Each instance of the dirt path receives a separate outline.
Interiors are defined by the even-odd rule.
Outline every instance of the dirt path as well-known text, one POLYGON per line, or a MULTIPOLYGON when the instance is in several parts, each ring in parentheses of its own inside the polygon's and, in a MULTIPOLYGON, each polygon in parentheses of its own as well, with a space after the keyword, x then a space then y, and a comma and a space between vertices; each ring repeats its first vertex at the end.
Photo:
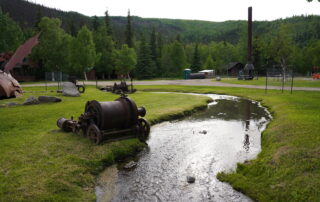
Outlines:
MULTIPOLYGON (((134 81, 134 85, 174 85, 195 86, 210 86, 229 87, 245 88, 258 89, 265 89, 265 86, 249 85, 231 84, 219 82, 214 82, 210 79, 196 79, 192 80, 167 80, 145 81, 134 81)), ((293 87, 293 90, 314 91, 320 91, 320 88, 302 87, 293 87)), ((99 81, 98 84, 100 86, 113 85, 115 81, 99 81)), ((39 86, 43 86, 46 84, 41 83, 39 84, 27 84, 21 86, 23 87, 39 86)), ((281 86, 268 86, 268 89, 272 89, 281 90, 281 86)), ((96 81, 86 81, 85 84, 88 85, 96 85, 96 81)), ((48 86, 55 86, 58 84, 54 83, 49 83, 48 86)), ((284 87, 284 90, 291 90, 290 87, 284 87)))

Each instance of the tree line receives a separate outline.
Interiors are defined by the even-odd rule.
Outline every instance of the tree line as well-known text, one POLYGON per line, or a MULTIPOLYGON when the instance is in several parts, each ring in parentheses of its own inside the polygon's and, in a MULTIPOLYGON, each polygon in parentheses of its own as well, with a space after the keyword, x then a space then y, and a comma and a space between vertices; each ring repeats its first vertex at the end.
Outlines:
MULTIPOLYGON (((42 71, 60 71, 81 76, 84 72, 94 68, 97 72, 98 78, 107 79, 116 74, 131 76, 140 79, 144 79, 164 77, 181 77, 183 69, 190 68, 195 72, 204 69, 214 69, 219 74, 224 74, 229 63, 234 62, 246 63, 247 41, 246 25, 241 25, 236 41, 216 41, 204 42, 195 38, 193 42, 189 42, 179 34, 169 39, 154 27, 137 33, 133 28, 132 23, 133 19, 129 12, 127 17, 123 41, 117 41, 115 35, 120 34, 113 29, 112 21, 107 10, 103 19, 95 16, 91 20, 90 26, 84 25, 78 30, 67 32, 61 28, 61 20, 54 18, 43 17, 39 14, 38 20, 32 29, 24 30, 6 14, 0 12, 0 25, 2 29, 0 33, 0 52, 13 51, 27 38, 41 31, 40 43, 34 50, 31 57, 41 67, 42 71)), ((258 72, 263 74, 267 68, 273 65, 280 65, 293 68, 300 73, 310 72, 313 66, 319 66, 320 40, 316 32, 311 31, 309 36, 301 35, 291 23, 299 18, 283 19, 277 24, 272 24, 274 32, 266 34, 256 32, 253 41, 254 64, 258 72)), ((263 29, 257 25, 256 30, 263 29)), ((314 23, 316 27, 320 25, 314 23)))

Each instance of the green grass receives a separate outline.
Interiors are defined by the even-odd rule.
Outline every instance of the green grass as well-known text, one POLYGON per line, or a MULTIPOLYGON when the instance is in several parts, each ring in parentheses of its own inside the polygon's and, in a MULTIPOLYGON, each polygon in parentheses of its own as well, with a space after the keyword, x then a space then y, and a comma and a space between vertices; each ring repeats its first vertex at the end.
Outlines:
MULTIPOLYGON (((236 78, 222 78, 222 80, 218 82, 220 82, 234 84, 248 85, 252 85, 265 86, 266 82, 266 81, 265 77, 259 77, 258 80, 254 79, 255 80, 239 80, 236 78)), ((296 87, 316 87, 320 88, 320 80, 307 80, 303 78, 294 78, 293 82, 293 86, 296 87)), ((282 86, 282 80, 272 79, 274 78, 269 78, 268 81, 268 85, 271 86, 282 86)), ((291 86, 291 78, 285 82, 285 86, 291 86)))
POLYGON ((236 172, 232 173, 222 173, 218 174, 218 179, 230 183, 233 187, 249 196, 253 199, 259 201, 319 201, 320 197, 320 93, 316 92, 294 91, 292 95, 288 92, 282 93, 276 90, 270 90, 265 95, 263 90, 238 88, 191 86, 138 86, 137 88, 141 90, 152 91, 172 91, 225 94, 240 96, 260 101, 265 106, 272 112, 274 118, 262 135, 262 151, 255 160, 238 165, 236 172))
MULTIPOLYGON (((89 100, 110 101, 119 96, 99 91, 92 87, 87 87, 86 93, 77 98, 69 97, 61 97, 63 101, 58 103, 0 108, 0 201, 95 201, 94 189, 97 175, 107 166, 112 164, 121 159, 134 155, 145 146, 137 140, 132 139, 99 145, 95 145, 87 139, 75 134, 61 132, 56 125, 57 119, 61 117, 69 118, 73 115, 76 119, 84 110, 85 103, 89 100)), ((135 100, 138 106, 144 105, 147 110, 147 119, 153 123, 184 115, 197 108, 205 107, 209 98, 200 96, 171 94, 157 94, 146 92, 138 92, 130 96, 135 100)), ((45 95, 62 96, 54 92, 39 92, 41 87, 23 88, 27 93, 16 99, 1 100, 0 104, 11 102, 21 103, 30 95, 38 96, 45 95)))

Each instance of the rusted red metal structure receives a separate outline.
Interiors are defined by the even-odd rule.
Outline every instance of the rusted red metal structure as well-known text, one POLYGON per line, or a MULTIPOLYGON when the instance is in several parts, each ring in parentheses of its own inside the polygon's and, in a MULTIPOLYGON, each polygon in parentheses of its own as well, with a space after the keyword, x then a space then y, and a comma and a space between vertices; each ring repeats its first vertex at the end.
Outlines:
POLYGON ((17 97, 21 95, 22 94, 22 90, 19 83, 9 74, 0 70, 0 99, 2 98, 6 98, 17 97))
POLYGON ((58 127, 62 129, 66 132, 78 132, 82 130, 84 135, 97 144, 101 143, 104 140, 109 140, 130 138, 135 137, 139 138, 140 141, 145 142, 148 137, 150 130, 150 125, 145 119, 141 118, 145 116, 147 110, 143 107, 137 107, 134 101, 125 95, 123 94, 122 96, 114 101, 106 102, 99 102, 95 100, 89 101, 86 104, 85 109, 85 113, 80 116, 78 121, 76 121, 71 118, 70 120, 63 118, 58 119, 57 123, 58 127))
POLYGON ((11 76, 10 72, 17 64, 22 63, 25 57, 31 53, 33 47, 37 45, 38 44, 38 40, 40 33, 26 41, 24 44, 19 47, 6 64, 4 68, 4 71, 0 71, 0 98, 7 98, 16 97, 22 94, 22 90, 20 85, 18 81, 11 76))

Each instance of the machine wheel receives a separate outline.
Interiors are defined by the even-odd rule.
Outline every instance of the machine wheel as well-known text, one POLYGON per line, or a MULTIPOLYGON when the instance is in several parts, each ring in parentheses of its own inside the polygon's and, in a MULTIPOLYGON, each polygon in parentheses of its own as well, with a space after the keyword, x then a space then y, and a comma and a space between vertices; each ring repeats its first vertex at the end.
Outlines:
POLYGON ((85 87, 82 85, 77 85, 77 86, 79 93, 84 93, 85 91, 85 87))
POLYGON ((92 124, 91 123, 87 129, 86 134, 87 137, 95 143, 97 144, 101 143, 102 139, 102 135, 100 129, 96 126, 98 125, 92 124))
POLYGON ((144 119, 140 118, 139 120, 138 118, 138 124, 139 128, 138 133, 138 139, 142 142, 146 142, 146 141, 148 138, 150 131, 150 124, 144 119))

